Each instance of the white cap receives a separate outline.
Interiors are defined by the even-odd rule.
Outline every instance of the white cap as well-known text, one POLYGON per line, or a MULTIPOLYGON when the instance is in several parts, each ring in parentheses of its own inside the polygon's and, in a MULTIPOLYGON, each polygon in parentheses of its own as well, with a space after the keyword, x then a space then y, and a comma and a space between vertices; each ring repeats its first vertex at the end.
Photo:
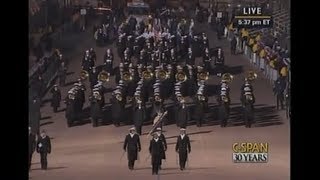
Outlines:
POLYGON ((186 129, 185 128, 181 128, 180 131, 186 131, 186 129))
POLYGON ((157 128, 156 129, 156 130, 161 131, 161 128, 159 127, 157 128))
POLYGON ((132 127, 129 129, 130 131, 133 130, 135 131, 136 130, 135 127, 132 127))

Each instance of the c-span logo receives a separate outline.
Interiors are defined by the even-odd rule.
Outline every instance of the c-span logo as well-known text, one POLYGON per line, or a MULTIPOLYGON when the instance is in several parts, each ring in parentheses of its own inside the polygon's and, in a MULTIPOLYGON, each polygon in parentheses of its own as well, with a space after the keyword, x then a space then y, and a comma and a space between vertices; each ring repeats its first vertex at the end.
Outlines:
POLYGON ((268 143, 234 143, 232 149, 233 147, 233 162, 236 163, 267 163, 268 161, 268 143))

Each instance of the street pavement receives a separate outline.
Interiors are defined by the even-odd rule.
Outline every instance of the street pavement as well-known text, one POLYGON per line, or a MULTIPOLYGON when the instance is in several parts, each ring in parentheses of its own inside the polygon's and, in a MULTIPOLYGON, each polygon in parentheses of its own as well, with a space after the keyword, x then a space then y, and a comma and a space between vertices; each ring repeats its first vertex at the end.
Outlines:
MULTIPOLYGON (((40 169, 40 154, 34 153, 31 169, 29 175, 32 180, 90 180, 100 180, 151 179, 176 180, 177 178, 187 180, 195 179, 202 180, 233 180, 237 179, 246 180, 285 180, 290 178, 290 125, 284 111, 276 111, 275 106, 275 98, 272 92, 272 84, 257 70, 258 77, 253 84, 256 101, 255 123, 252 128, 245 128, 240 115, 240 89, 247 71, 255 69, 243 55, 230 56, 230 43, 225 39, 218 42, 215 32, 208 29, 204 23, 195 27, 205 30, 208 34, 211 47, 220 46, 224 49, 226 62, 230 71, 235 77, 234 81, 230 84, 231 92, 232 109, 228 127, 224 128, 220 127, 214 107, 217 103, 212 95, 209 99, 209 104, 212 110, 208 115, 207 121, 204 126, 199 128, 194 125, 188 126, 187 131, 190 137, 192 149, 186 171, 180 171, 174 147, 179 130, 175 124, 164 126, 164 133, 167 137, 168 149, 166 153, 167 159, 163 164, 159 176, 151 175, 151 164, 148 151, 150 137, 146 135, 141 136, 142 149, 133 171, 128 170, 126 157, 122 149, 124 138, 131 126, 127 125, 116 127, 105 123, 93 129, 89 119, 83 120, 83 122, 68 129, 65 117, 65 104, 61 103, 60 112, 54 114, 49 102, 50 94, 46 95, 41 110, 42 115, 41 128, 46 130, 52 141, 52 153, 48 155, 48 170, 44 171, 40 169), (232 162, 232 145, 236 142, 269 142, 269 163, 245 163, 241 164, 232 162)), ((80 41, 72 42, 80 47, 75 49, 70 60, 69 71, 67 78, 68 86, 61 89, 62 97, 66 97, 68 91, 79 76, 82 56, 85 50, 94 47, 97 54, 98 64, 102 64, 103 56, 108 47, 96 47, 90 30, 80 41)), ((208 85, 213 94, 220 80, 217 76, 209 76, 208 85)), ((118 64, 116 49, 114 45, 108 45, 114 53, 116 62, 118 64)), ((151 125, 147 125, 142 128, 143 133, 147 133, 151 129, 151 125)), ((108 88, 115 87, 114 78, 105 86, 108 88)), ((89 90, 87 90, 85 107, 89 106, 88 98, 89 90)), ((108 92, 105 96, 108 104, 111 93, 108 92)))

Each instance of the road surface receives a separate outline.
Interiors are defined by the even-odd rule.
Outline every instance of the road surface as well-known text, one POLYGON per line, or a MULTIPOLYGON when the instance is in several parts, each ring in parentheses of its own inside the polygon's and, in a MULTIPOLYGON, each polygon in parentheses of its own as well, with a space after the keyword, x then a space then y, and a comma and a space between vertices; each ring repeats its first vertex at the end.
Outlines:
MULTIPOLYGON (((225 39, 220 41, 216 40, 216 34, 204 25, 197 25, 208 33, 211 47, 222 46, 225 52, 226 63, 236 79, 230 84, 232 105, 231 120, 227 128, 221 128, 216 118, 216 113, 213 107, 217 104, 213 96, 208 99, 212 110, 208 115, 207 121, 204 126, 199 128, 194 125, 188 126, 187 131, 191 140, 192 149, 186 171, 180 171, 177 162, 177 156, 174 150, 176 140, 179 130, 175 124, 164 127, 168 145, 167 157, 158 176, 151 175, 151 163, 148 155, 149 137, 141 135, 142 150, 139 154, 139 159, 136 163, 134 171, 128 170, 126 156, 121 158, 123 153, 122 149, 124 138, 131 126, 127 125, 119 127, 111 125, 101 125, 94 129, 89 120, 70 128, 67 127, 64 109, 66 105, 62 103, 61 112, 55 114, 47 101, 51 98, 47 94, 41 111, 42 115, 41 128, 47 130, 48 135, 52 138, 52 153, 48 155, 48 170, 44 171, 40 169, 40 154, 34 153, 30 174, 30 179, 37 180, 98 180, 153 179, 174 180, 178 179, 191 180, 197 179, 206 180, 233 180, 237 179, 246 180, 284 180, 289 179, 290 149, 290 127, 284 111, 276 111, 275 106, 275 99, 272 92, 272 86, 265 78, 262 73, 258 72, 258 79, 253 83, 256 100, 255 124, 252 129, 245 128, 241 119, 239 111, 240 105, 240 88, 247 70, 254 69, 243 55, 231 56, 230 51, 230 43, 225 39), (237 164, 232 162, 232 145, 236 142, 269 142, 269 163, 252 164, 237 164)), ((95 47, 99 64, 102 64, 102 59, 107 47, 96 47, 91 31, 80 40, 74 44, 82 43, 80 47, 75 50, 70 61, 69 74, 67 78, 68 86, 61 89, 62 97, 66 97, 68 91, 79 76, 81 60, 84 50, 91 47, 95 47)), ((208 82, 213 94, 216 86, 221 80, 215 76, 211 76, 208 82)), ((143 133, 149 132, 151 125, 142 127, 143 133)), ((115 87, 113 77, 107 87, 115 87)), ((117 60, 116 50, 113 45, 109 45, 112 49, 117 60)), ((110 98, 111 93, 106 93, 106 100, 110 98)), ((86 96, 88 100, 88 91, 86 96)), ((89 105, 88 101, 85 106, 89 105)))

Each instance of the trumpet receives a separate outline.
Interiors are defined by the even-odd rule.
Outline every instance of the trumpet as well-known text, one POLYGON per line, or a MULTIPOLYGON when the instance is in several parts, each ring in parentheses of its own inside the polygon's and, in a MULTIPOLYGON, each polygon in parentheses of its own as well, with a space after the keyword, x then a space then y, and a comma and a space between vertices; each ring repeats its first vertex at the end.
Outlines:
POLYGON ((81 80, 85 80, 89 77, 89 73, 85 70, 81 70, 80 74, 80 78, 81 80))
POLYGON ((156 77, 156 78, 161 80, 162 81, 163 81, 169 78, 169 73, 164 70, 159 70, 158 72, 157 70, 156 77))
POLYGON ((200 80, 208 80, 209 78, 209 72, 199 72, 197 75, 197 79, 200 80))
POLYGON ((98 74, 98 80, 104 82, 108 82, 109 80, 110 74, 107 72, 103 70, 98 74))
POLYGON ((178 72, 175 77, 178 82, 185 82, 187 80, 187 76, 184 72, 180 71, 182 72, 178 72))
POLYGON ((144 80, 148 80, 152 79, 152 78, 154 75, 151 70, 146 70, 142 72, 142 77, 144 80))
POLYGON ((257 79, 258 76, 257 75, 254 71, 250 70, 252 71, 249 71, 246 78, 248 79, 246 80, 252 81, 256 79, 257 79))
POLYGON ((230 74, 230 73, 226 73, 222 75, 222 80, 223 80, 229 83, 233 81, 234 78, 233 75, 230 74))

